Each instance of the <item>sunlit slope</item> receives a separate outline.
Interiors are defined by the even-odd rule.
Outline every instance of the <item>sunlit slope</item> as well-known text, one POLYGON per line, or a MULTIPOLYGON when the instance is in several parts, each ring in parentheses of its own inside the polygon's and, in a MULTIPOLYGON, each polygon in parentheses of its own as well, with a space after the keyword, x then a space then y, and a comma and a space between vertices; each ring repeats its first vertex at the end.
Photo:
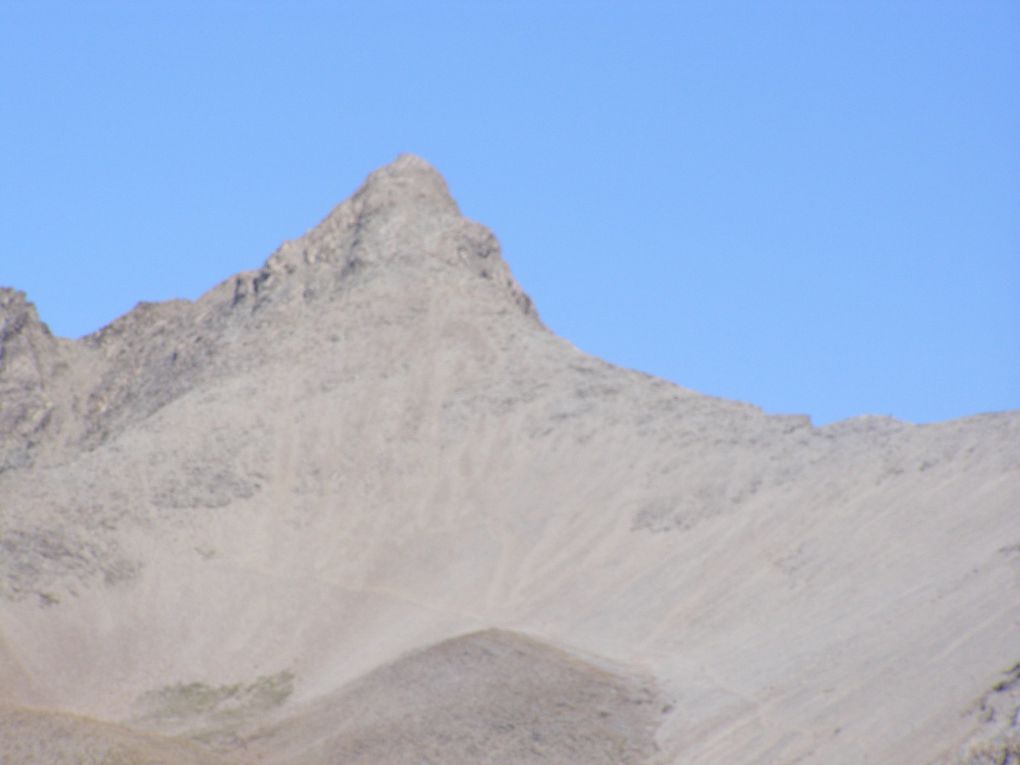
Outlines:
MULTIPOLYGON (((371 176, 362 190, 303 238, 286 244, 261 269, 229 279, 195 302, 144 306, 76 344, 50 337, 28 307, 10 302, 0 389, 17 407, 3 441, 8 468, 0 473, 0 700, 114 721, 153 734, 193 736, 218 756, 241 758, 268 729, 281 738, 345 705, 328 703, 411 652, 492 627, 611 665, 619 678, 650 678, 660 703, 653 748, 632 750, 658 763, 927 762, 963 741, 977 722, 965 713, 1020 657, 1020 415, 1007 413, 921 427, 865 417, 819 429, 800 417, 770 417, 747 405, 710 398, 587 356, 547 331, 505 266, 491 233, 461 217, 435 170, 407 156, 371 176)), ((383 686, 369 695, 380 720, 403 703, 383 686)))

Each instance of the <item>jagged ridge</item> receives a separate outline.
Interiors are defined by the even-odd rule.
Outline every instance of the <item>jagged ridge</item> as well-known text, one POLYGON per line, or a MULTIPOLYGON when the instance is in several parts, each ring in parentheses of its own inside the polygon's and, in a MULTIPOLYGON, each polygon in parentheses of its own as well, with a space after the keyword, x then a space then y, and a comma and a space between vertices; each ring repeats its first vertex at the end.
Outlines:
POLYGON ((93 448, 130 423, 148 416, 201 383, 270 362, 274 345, 294 322, 307 322, 320 303, 341 300, 353 289, 371 290, 376 280, 397 280, 440 295, 451 290, 485 289, 491 302, 514 308, 540 326, 531 301, 515 281, 500 254, 498 242, 487 228, 462 217, 440 174, 425 161, 410 154, 372 173, 359 190, 301 238, 284 244, 258 270, 231 277, 193 303, 184 300, 140 304, 129 313, 78 342, 55 340, 21 292, 0 291, 0 470, 29 465, 39 453, 51 457, 55 448, 93 448))

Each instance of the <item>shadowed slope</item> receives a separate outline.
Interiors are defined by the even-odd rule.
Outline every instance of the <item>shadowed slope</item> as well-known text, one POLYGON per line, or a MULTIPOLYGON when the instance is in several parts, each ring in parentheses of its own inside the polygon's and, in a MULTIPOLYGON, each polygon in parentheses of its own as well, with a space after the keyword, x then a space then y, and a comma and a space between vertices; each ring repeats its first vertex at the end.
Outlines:
POLYGON ((630 678, 601 669, 559 650, 512 633, 491 630, 455 638, 412 653, 372 672, 273 728, 256 735, 246 743, 245 757, 255 754, 269 762, 299 765, 336 762, 348 765, 440 763, 444 765, 527 765, 533 763, 584 763, 588 765, 625 765, 643 762, 655 752, 653 735, 660 718, 662 704, 648 680, 630 678))

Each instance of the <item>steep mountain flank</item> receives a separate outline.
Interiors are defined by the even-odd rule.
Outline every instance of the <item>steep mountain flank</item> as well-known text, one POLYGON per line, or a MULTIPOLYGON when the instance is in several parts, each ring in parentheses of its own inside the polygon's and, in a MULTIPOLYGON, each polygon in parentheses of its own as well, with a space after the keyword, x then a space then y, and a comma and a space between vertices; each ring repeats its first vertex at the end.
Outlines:
POLYGON ((409 762, 422 751, 437 762, 916 763, 954 756, 986 724, 970 711, 1016 662, 1020 635, 1020 413, 1000 413, 922 427, 869 416, 817 429, 804 417, 768 416, 751 405, 711 398, 592 358, 549 332, 508 270, 491 232, 461 217, 439 174, 418 157, 402 157, 370 176, 360 190, 305 236, 283 245, 260 269, 230 277, 197 300, 142 306, 79 342, 53 338, 20 293, 0 292, 0 703, 90 718, 154 740, 189 740, 206 756, 237 762, 409 762))
POLYGON ((34 306, 28 303, 24 294, 11 289, 0 288, 0 472, 29 464, 35 448, 59 429, 60 420, 67 417, 65 394, 68 383, 68 345, 53 337, 46 326, 40 322, 34 306))

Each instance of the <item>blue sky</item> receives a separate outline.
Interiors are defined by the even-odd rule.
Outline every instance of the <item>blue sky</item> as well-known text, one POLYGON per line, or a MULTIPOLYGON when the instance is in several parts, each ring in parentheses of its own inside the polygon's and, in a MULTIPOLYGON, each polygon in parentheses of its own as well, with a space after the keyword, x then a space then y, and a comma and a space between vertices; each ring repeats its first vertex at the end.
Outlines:
POLYGON ((96 330, 140 301, 196 296, 234 272, 258 266, 282 240, 301 234, 356 188, 367 173, 405 151, 421 154, 443 172, 464 213, 493 228, 512 269, 550 327, 586 351, 710 394, 749 401, 773 412, 810 414, 819 424, 866 412, 925 422, 1020 406, 1020 3, 1010 2, 507 2, 61 2, 5 0, 0 9, 0 282, 26 291, 55 333, 74 337, 96 330))

